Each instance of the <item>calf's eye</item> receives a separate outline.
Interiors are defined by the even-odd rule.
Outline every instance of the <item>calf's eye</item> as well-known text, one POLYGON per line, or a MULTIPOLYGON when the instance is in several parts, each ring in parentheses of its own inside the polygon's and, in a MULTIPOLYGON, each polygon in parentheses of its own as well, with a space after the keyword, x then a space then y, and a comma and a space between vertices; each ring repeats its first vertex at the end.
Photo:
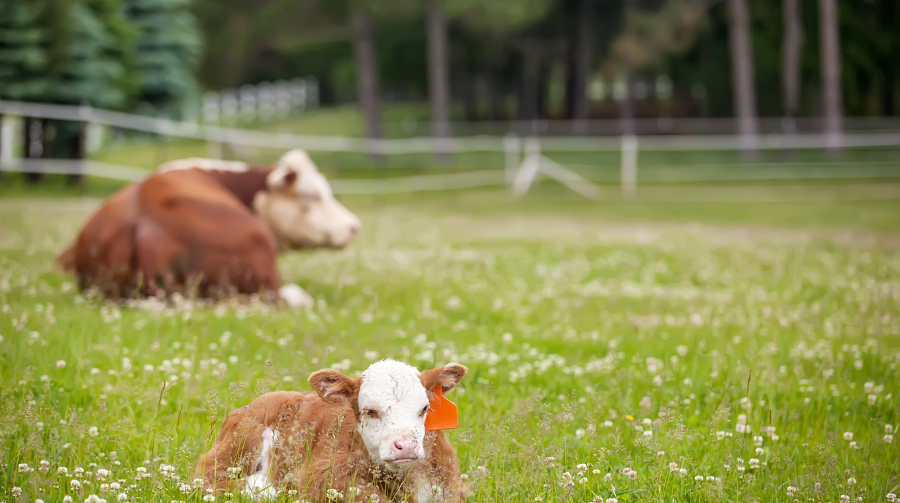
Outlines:
POLYGON ((378 412, 374 410, 368 409, 364 411, 367 416, 371 418, 378 418, 379 416, 378 412))
POLYGON ((420 416, 425 415, 429 407, 427 406, 423 408, 420 414, 420 416))

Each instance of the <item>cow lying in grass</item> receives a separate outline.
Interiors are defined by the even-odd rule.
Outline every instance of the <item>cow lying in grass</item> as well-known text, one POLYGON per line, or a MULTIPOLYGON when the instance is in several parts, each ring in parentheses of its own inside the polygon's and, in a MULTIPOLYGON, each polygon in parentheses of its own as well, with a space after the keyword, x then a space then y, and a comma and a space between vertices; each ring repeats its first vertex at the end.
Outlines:
POLYGON ((296 491, 300 500, 322 501, 340 500, 339 493, 348 501, 442 501, 465 502, 465 489, 454 450, 441 429, 426 431, 426 418, 433 406, 438 407, 443 394, 454 388, 467 372, 466 367, 454 363, 419 373, 414 367, 391 359, 373 363, 358 379, 351 379, 334 370, 321 370, 310 375, 308 380, 315 392, 272 392, 263 395, 247 406, 235 410, 228 416, 214 445, 197 463, 197 476, 218 493, 242 491, 250 495, 272 497, 280 490, 296 491))
POLYGON ((297 285, 282 285, 276 266, 278 251, 307 248, 343 248, 354 240, 360 229, 360 220, 335 199, 327 181, 304 151, 292 149, 273 165, 257 170, 242 162, 192 158, 165 163, 145 181, 127 186, 109 199, 86 223, 74 244, 56 259, 63 269, 75 273, 80 289, 98 288, 108 298, 172 294, 208 298, 259 293, 273 299, 280 298, 292 305, 308 304, 312 299, 297 285))

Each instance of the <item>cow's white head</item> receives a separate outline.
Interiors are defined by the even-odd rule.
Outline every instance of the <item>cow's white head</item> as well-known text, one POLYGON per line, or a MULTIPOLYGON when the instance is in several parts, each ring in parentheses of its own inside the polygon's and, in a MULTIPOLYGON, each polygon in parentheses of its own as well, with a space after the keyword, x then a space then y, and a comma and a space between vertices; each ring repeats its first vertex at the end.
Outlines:
POLYGON ((357 236, 361 228, 361 223, 358 217, 336 200, 329 184, 305 151, 296 149, 284 154, 267 177, 266 183, 268 190, 259 192, 253 202, 254 210, 272 231, 282 249, 318 248, 323 247, 340 249, 350 244, 357 236))
POLYGON ((465 366, 455 363, 422 372, 407 364, 388 359, 373 364, 357 379, 351 379, 335 370, 324 370, 313 373, 309 378, 309 383, 324 400, 333 403, 347 403, 357 415, 359 421, 357 429, 365 444, 372 462, 395 469, 403 469, 413 465, 415 461, 424 457, 425 422, 434 387, 440 385, 444 394, 455 387, 468 371, 465 366))

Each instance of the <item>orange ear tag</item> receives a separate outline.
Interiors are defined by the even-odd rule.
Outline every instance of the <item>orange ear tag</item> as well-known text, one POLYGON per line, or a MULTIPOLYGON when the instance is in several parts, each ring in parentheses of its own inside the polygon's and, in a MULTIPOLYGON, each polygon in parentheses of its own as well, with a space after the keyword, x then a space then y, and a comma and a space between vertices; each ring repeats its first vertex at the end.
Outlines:
POLYGON ((425 430, 429 431, 449 429, 456 429, 459 425, 457 406, 442 395, 442 387, 439 385, 434 388, 434 396, 429 405, 429 410, 426 417, 425 426, 425 430))

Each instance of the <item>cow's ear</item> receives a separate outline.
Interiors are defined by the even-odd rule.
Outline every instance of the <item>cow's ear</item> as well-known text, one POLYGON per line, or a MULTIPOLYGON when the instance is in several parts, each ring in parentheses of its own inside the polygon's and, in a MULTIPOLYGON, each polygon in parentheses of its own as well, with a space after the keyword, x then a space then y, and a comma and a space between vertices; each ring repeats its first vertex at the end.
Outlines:
POLYGON ((283 166, 279 166, 270 172, 266 180, 267 185, 271 191, 281 191, 288 190, 294 187, 299 176, 299 172, 291 167, 283 166))
POLYGON ((330 369, 326 369, 315 372, 309 376, 308 381, 311 386, 319 395, 323 400, 333 403, 337 403, 344 401, 352 404, 357 400, 360 386, 360 379, 351 379, 335 370, 330 369))
POLYGON ((420 380, 430 395, 431 391, 439 384, 442 388, 442 393, 447 393, 455 387, 467 373, 467 368, 461 364, 455 363, 451 363, 444 366, 425 371, 420 374, 420 380))

